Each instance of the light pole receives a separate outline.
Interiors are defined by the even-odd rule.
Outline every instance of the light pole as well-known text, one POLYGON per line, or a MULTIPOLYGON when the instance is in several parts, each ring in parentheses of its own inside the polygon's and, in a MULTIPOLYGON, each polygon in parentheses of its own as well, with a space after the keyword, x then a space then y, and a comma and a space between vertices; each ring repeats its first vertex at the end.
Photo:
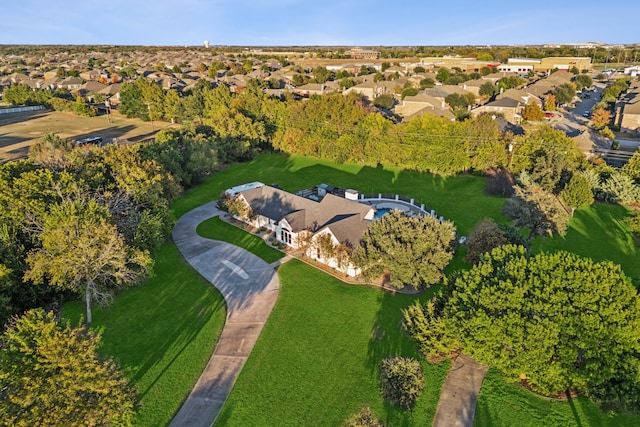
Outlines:
POLYGON ((508 147, 509 155, 508 170, 510 171, 511 169, 513 158, 515 146, 515 143, 509 143, 508 147))
POLYGON ((150 121, 151 121, 152 132, 155 132, 153 120, 151 113, 151 111, 150 104, 146 104, 148 109, 150 121))
POLYGON ((104 101, 105 107, 105 108, 108 119, 108 123, 111 124, 110 108, 110 103, 108 99, 104 101))

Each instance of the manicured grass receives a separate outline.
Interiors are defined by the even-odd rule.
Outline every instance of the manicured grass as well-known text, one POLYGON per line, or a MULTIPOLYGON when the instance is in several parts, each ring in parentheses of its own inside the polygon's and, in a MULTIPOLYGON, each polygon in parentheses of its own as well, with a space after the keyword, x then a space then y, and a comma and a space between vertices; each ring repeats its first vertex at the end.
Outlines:
POLYGON ((540 238, 536 238, 533 243, 532 248, 535 252, 564 250, 588 257, 598 261, 609 260, 621 265, 626 274, 634 280, 636 286, 640 286, 640 251, 634 242, 633 237, 623 220, 630 214, 624 206, 605 204, 595 204, 590 207, 576 211, 570 223, 569 228, 565 236, 560 236, 540 238))
MULTIPOLYGON (((137 391, 140 405, 135 422, 135 426, 160 426, 167 425, 196 382, 209 359, 223 327, 226 315, 225 303, 220 293, 190 267, 172 243, 166 243, 155 255, 154 276, 142 284, 122 292, 107 308, 95 308, 92 329, 103 332, 101 353, 116 360, 137 391)), ((68 303, 63 308, 63 317, 77 324, 80 316, 84 314, 84 305, 80 303, 68 303)))
POLYGON ((607 414, 586 398, 580 398, 567 402, 563 402, 538 396, 516 385, 506 382, 497 370, 490 369, 486 376, 480 392, 475 418, 475 426, 480 427, 508 427, 512 426, 529 427, 609 426, 613 427, 636 426, 640 425, 640 416, 624 414, 614 415, 607 414))
POLYGON ((268 263, 272 263, 284 257, 284 253, 266 244, 264 240, 222 220, 218 216, 205 221, 198 225, 197 229, 197 233, 202 236, 208 238, 227 242, 243 248, 261 258, 268 263))
MULTIPOLYGON (((340 425, 363 406, 370 406, 375 413, 387 423, 394 426, 431 425, 449 362, 431 366, 418 355, 414 343, 401 332, 401 309, 412 303, 416 297, 404 295, 393 295, 375 288, 345 284, 297 260, 293 260, 280 267, 281 290, 277 303, 252 353, 244 367, 216 423, 220 426, 267 426, 340 425), (418 358, 422 361, 425 372, 425 390, 412 411, 403 411, 384 404, 379 391, 379 363, 385 356, 404 355, 418 358)), ((429 298, 432 292, 420 296, 423 300, 429 298)))
POLYGON ((286 191, 296 191, 323 183, 357 190, 363 193, 393 193, 411 197, 454 222, 460 235, 466 235, 478 220, 487 217, 495 218, 499 222, 505 222, 501 210, 506 198, 488 196, 484 194, 485 181, 482 177, 467 175, 445 178, 435 176, 428 174, 383 167, 376 167, 348 164, 341 164, 304 157, 292 157, 280 154, 264 154, 249 162, 233 165, 211 177, 201 185, 186 193, 184 197, 174 203, 173 208, 178 217, 189 210, 206 202, 217 199, 223 190, 239 184, 260 180, 266 184, 278 183, 286 191))

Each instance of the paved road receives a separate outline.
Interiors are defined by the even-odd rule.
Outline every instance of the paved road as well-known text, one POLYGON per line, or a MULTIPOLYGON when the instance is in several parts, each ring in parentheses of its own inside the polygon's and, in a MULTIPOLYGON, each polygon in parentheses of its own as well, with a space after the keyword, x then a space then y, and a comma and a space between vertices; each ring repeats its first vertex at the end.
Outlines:
POLYGON ((488 367, 480 364, 470 357, 464 354, 460 354, 453 363, 444 382, 433 423, 433 427, 472 427, 474 424, 474 418, 478 395, 485 375, 488 367))
POLYGON ((600 99, 604 85, 600 83, 595 83, 595 91, 591 92, 586 92, 591 97, 586 99, 582 98, 576 103, 574 108, 564 114, 562 118, 554 122, 553 127, 563 131, 569 136, 575 139, 577 145, 583 152, 591 152, 595 149, 609 149, 611 146, 611 141, 595 132, 588 126, 590 122, 589 118, 584 117, 584 112, 590 112, 593 107, 600 99))
POLYGON ((208 427, 212 425, 220 411, 276 302, 279 289, 279 279, 274 267, 279 264, 271 265, 247 251, 227 243, 207 239, 197 235, 196 226, 208 218, 225 214, 216 208, 215 202, 210 202, 187 213, 180 218, 173 230, 173 240, 187 261, 204 277, 220 290, 227 303, 227 319, 219 341, 209 362, 191 393, 171 423, 171 427, 201 426, 208 427))

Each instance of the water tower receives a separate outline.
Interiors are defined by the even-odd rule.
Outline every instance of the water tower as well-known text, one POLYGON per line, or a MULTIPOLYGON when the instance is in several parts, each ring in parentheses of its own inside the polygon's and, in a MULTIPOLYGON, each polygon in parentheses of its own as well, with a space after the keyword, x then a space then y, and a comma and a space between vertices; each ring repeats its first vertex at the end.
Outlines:
POLYGON ((209 48, 209 44, 210 44, 209 40, 205 40, 204 42, 204 46, 205 48, 209 48))

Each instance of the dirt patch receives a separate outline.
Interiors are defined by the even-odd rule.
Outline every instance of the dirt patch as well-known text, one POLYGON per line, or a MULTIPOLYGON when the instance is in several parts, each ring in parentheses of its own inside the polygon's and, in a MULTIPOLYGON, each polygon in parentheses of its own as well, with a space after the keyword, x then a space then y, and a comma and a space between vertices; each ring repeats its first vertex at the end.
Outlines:
POLYGON ((106 115, 94 117, 83 117, 67 112, 41 110, 29 112, 5 114, 0 114, 0 162, 26 157, 29 147, 35 143, 48 133, 54 133, 64 138, 80 139, 92 136, 101 136, 104 141, 110 141, 114 138, 136 142, 147 139, 152 138, 158 130, 170 126, 178 126, 163 122, 145 122, 139 119, 130 119, 115 112, 111 116, 110 123, 106 115))

